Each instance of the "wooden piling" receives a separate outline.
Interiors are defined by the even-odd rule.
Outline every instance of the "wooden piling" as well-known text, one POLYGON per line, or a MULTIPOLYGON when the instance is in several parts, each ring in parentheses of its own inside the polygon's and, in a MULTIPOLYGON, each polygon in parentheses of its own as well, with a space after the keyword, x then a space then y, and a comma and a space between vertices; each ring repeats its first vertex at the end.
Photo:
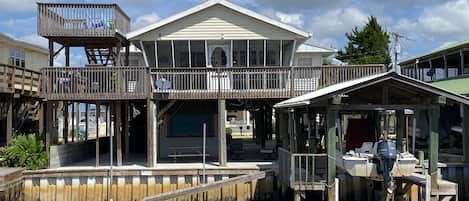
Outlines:
POLYGON ((438 105, 432 107, 428 109, 429 125, 429 173, 431 177, 431 201, 438 201, 438 194, 437 196, 438 188, 438 169, 439 135, 439 125, 440 109, 438 105))
POLYGON ((336 110, 328 109, 327 112, 326 116, 327 126, 327 153, 328 157, 327 160, 327 164, 328 170, 327 175, 328 193, 327 191, 328 197, 328 201, 334 201, 336 200, 335 195, 335 191, 336 163, 335 159, 336 155, 336 134, 337 124, 336 120, 337 120, 338 111, 336 110))

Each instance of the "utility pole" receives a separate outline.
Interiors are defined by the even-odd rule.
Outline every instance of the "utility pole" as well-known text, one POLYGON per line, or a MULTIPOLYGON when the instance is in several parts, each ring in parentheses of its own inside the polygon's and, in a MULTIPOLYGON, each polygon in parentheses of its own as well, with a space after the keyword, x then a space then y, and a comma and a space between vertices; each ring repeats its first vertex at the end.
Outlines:
POLYGON ((409 40, 412 40, 401 34, 397 32, 391 32, 392 38, 393 38, 393 42, 394 46, 393 45, 394 52, 394 56, 393 67, 392 69, 393 71, 399 73, 397 74, 401 74, 401 70, 397 68, 398 60, 398 55, 401 54, 401 47, 399 41, 400 37, 401 38, 409 40))

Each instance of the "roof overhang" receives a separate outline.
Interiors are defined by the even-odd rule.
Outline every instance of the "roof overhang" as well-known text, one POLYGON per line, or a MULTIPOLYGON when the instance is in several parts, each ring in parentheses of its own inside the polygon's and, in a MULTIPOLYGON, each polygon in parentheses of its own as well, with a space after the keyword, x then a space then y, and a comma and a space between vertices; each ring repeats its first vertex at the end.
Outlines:
POLYGON ((248 9, 242 7, 233 3, 223 0, 210 0, 203 3, 184 11, 164 19, 157 22, 148 26, 142 28, 131 32, 126 35, 129 40, 134 39, 139 36, 146 33, 164 26, 171 23, 179 20, 191 15, 199 12, 216 5, 221 5, 228 8, 245 15, 261 21, 287 31, 295 34, 306 39, 312 37, 312 34, 304 31, 297 28, 278 21, 265 16, 248 9))
POLYGON ((420 81, 406 76, 400 75, 394 72, 388 72, 380 74, 362 78, 341 83, 326 87, 310 93, 304 95, 289 99, 279 103, 274 106, 276 108, 286 108, 305 107, 314 103, 337 96, 342 94, 346 94, 356 90, 380 83, 391 79, 404 84, 407 86, 414 87, 436 95, 434 96, 442 96, 454 101, 464 104, 469 105, 469 98, 446 90, 435 86, 431 84, 420 81))

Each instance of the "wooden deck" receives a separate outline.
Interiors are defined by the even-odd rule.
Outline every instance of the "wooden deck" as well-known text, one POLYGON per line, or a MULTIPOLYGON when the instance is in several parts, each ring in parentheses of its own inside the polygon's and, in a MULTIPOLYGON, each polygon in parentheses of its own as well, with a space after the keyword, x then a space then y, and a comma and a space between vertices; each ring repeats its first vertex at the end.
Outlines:
POLYGON ((117 4, 93 4, 71 3, 38 3, 38 34, 46 38, 53 37, 115 37, 116 32, 123 35, 130 31, 130 19, 117 4))
POLYGON ((0 93, 5 94, 17 94, 23 96, 34 97, 38 98, 40 95, 41 77, 41 73, 36 71, 24 68, 18 67, 2 64, 0 64, 0 93))
POLYGON ((149 95, 156 99, 165 100, 222 99, 284 99, 304 94, 328 86, 342 82, 381 73, 385 71, 384 65, 363 65, 361 66, 323 66, 301 67, 271 67, 249 68, 158 68, 136 67, 94 67, 78 68, 60 67, 43 69, 44 97, 49 100, 111 100, 146 99, 149 95))

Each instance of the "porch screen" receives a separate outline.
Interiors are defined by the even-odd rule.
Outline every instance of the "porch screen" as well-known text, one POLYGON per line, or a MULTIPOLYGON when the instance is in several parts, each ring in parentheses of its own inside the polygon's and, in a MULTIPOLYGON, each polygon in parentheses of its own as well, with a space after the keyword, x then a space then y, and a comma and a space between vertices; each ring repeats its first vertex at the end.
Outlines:
POLYGON ((212 128, 211 115, 207 114, 177 114, 171 118, 169 127, 170 127, 169 134, 168 132, 168 137, 203 137, 203 122, 207 123, 207 136, 214 136, 212 132, 212 128))

